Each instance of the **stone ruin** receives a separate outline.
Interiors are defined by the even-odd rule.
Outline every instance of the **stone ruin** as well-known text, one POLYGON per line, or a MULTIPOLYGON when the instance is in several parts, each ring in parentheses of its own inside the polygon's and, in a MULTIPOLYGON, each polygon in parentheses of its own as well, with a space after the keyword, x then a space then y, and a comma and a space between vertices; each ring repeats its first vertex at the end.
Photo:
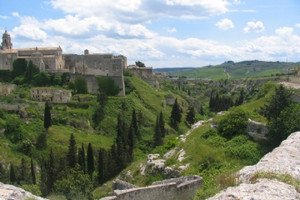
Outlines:
POLYGON ((195 174, 187 176, 160 181, 155 182, 151 185, 146 187, 137 187, 123 181, 118 181, 120 180, 115 181, 114 186, 115 190, 114 191, 114 196, 106 197, 99 199, 102 200, 129 200, 127 199, 134 200, 192 200, 195 195, 197 190, 201 188, 203 183, 203 179, 195 174), (118 187, 115 186, 117 183, 118 187))
POLYGON ((43 102, 48 101, 56 103, 65 103, 70 102, 72 95, 70 91, 68 90, 57 89, 53 88, 44 87, 42 88, 32 88, 30 91, 31 99, 35 101, 38 101, 43 102))
POLYGON ((11 92, 17 88, 18 87, 14 84, 8 84, 2 85, 0 81, 0 96, 5 96, 11 94, 11 92))

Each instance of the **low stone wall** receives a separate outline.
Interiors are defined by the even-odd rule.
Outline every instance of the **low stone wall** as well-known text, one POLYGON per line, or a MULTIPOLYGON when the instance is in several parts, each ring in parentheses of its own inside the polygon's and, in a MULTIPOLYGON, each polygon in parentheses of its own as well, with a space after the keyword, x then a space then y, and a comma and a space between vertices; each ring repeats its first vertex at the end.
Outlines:
POLYGON ((67 90, 63 90, 52 88, 48 88, 44 87, 46 88, 34 88, 30 90, 31 99, 36 101, 40 101, 43 102, 48 101, 58 103, 66 103, 70 101, 72 96, 71 92, 67 90))
POLYGON ((114 190, 114 196, 102 198, 101 200, 142 200, 192 200, 195 195, 197 190, 202 187, 203 179, 200 177, 195 175, 191 175, 185 177, 177 178, 156 182, 154 182, 151 186, 145 187, 141 187, 123 190, 114 190))
POLYGON ((8 95, 14 90, 18 87, 14 84, 2 85, 0 82, 0 96, 7 95, 8 95))

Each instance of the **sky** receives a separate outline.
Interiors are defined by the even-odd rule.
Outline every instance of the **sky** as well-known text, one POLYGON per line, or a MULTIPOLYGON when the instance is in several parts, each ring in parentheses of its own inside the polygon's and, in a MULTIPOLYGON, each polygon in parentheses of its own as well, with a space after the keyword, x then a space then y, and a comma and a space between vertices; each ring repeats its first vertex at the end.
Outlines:
POLYGON ((136 61, 142 61, 147 65, 155 68, 168 67, 198 67, 219 64, 230 60, 236 62, 247 60, 278 61, 285 61, 296 62, 300 61, 300 0, 294 0, 0 0, 0 34, 7 30, 12 39, 13 48, 38 47, 52 47, 61 46, 64 53, 70 53, 83 54, 84 50, 88 49, 90 53, 109 53, 126 56, 130 65, 136 61))

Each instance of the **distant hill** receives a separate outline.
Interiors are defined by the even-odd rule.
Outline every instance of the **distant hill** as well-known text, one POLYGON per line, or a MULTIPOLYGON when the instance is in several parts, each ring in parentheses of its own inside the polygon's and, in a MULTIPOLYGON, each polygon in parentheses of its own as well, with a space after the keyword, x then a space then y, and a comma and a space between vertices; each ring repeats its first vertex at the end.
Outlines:
POLYGON ((178 68, 174 67, 172 68, 156 68, 152 70, 155 72, 165 72, 169 74, 170 73, 182 71, 194 69, 196 68, 190 67, 180 67, 178 68))
POLYGON ((236 62, 230 61, 226 62, 222 64, 213 66, 207 66, 203 67, 171 72, 170 75, 177 76, 184 76, 190 78, 202 78, 217 79, 228 78, 235 79, 240 78, 273 76, 291 73, 293 69, 299 66, 300 62, 295 63, 289 62, 269 62, 253 60, 254 61, 245 61, 234 63, 236 62))

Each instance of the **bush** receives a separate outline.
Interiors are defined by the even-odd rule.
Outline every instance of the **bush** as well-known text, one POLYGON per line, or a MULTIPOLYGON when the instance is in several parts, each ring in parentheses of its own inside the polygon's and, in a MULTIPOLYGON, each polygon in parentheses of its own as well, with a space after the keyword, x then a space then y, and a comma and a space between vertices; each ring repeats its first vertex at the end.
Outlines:
POLYGON ((86 94, 88 93, 87 84, 87 80, 83 77, 77 77, 75 80, 75 93, 78 94, 86 94))
POLYGON ((248 119, 248 114, 243 110, 239 108, 238 108, 231 110, 229 113, 222 117, 218 124, 218 130, 221 135, 227 138, 230 138, 236 135, 243 134, 244 134, 247 127, 248 119))
POLYGON ((119 87, 111 77, 98 77, 96 78, 98 83, 99 88, 99 92, 102 93, 106 94, 108 96, 114 96, 118 94, 120 90, 120 88, 119 87))

